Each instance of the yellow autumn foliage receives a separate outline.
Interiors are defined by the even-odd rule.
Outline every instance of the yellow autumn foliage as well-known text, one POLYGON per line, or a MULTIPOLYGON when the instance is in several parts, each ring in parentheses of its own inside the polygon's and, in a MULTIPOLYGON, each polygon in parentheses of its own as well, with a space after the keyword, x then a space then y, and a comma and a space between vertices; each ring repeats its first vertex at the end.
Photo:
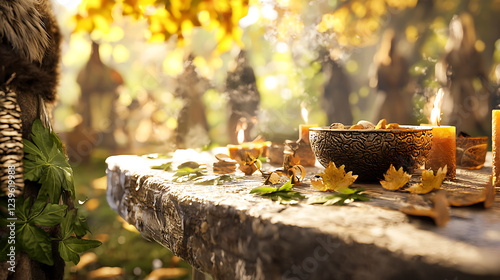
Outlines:
POLYGON ((339 44, 345 46, 364 46, 372 44, 376 39, 377 31, 384 23, 385 19, 384 15, 391 9, 402 10, 415 7, 418 1, 414 0, 359 0, 357 1, 350 1, 345 3, 338 9, 331 13, 323 14, 321 22, 316 27, 318 31, 322 33, 327 32, 332 32, 336 34, 339 44))
POLYGON ((447 172, 447 166, 439 168, 435 175, 432 170, 424 170, 422 173, 422 178, 421 182, 407 189, 410 193, 424 194, 428 193, 433 190, 439 189, 446 176, 447 172))
POLYGON ((405 172, 404 173, 403 167, 400 167, 397 171, 395 168, 392 164, 391 165, 384 176, 384 180, 380 181, 381 184, 384 189, 391 190, 397 190, 401 188, 408 182, 411 177, 411 175, 410 175, 405 172))
POLYGON ((118 1, 108 0, 83 0, 80 5, 78 14, 74 16, 75 32, 81 31, 90 33, 97 29, 105 34, 109 32, 113 19, 115 9, 121 10, 122 15, 131 17, 136 20, 147 20, 149 24, 149 40, 154 42, 165 41, 176 34, 178 46, 183 46, 185 38, 190 36, 193 28, 200 27, 210 31, 216 30, 216 38, 218 42, 217 50, 220 54, 230 49, 235 43, 241 46, 242 30, 239 26, 239 20, 248 14, 248 0, 220 0, 216 1, 208 0, 193 1, 189 0, 171 0, 166 2, 157 0, 122 0, 118 1))
POLYGON ((323 172, 318 175, 322 178, 315 180, 310 180, 313 187, 321 191, 337 191, 348 187, 353 184, 356 179, 357 179, 358 175, 353 175, 351 170, 347 174, 345 171, 345 166, 343 165, 337 168, 334 162, 330 162, 323 172))

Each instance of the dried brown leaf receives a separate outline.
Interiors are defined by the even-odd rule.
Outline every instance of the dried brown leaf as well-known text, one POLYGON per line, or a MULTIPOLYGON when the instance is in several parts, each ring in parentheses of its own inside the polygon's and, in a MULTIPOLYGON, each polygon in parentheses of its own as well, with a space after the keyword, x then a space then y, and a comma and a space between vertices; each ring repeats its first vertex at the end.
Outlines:
POLYGON ((413 205, 401 208, 400 211, 408 215, 417 216, 423 216, 432 218, 437 226, 445 226, 450 219, 450 211, 448 201, 446 197, 446 192, 443 190, 439 190, 431 199, 433 203, 432 208, 424 208, 413 205))
POLYGON ((264 184, 266 185, 270 185, 277 184, 281 182, 281 177, 278 173, 274 172, 272 172, 266 179, 264 184))
POLYGON ((448 198, 450 206, 460 207, 469 206, 481 203, 485 206, 483 207, 488 208, 492 206, 495 198, 495 189, 492 184, 491 179, 485 186, 481 193, 461 192, 453 192, 448 194, 448 198))

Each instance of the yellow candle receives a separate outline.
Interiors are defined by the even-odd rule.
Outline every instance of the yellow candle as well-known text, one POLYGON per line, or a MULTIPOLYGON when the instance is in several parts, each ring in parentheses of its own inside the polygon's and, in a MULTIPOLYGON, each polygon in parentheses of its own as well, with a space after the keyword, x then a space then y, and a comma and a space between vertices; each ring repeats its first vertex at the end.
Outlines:
POLYGON ((433 138, 432 139, 432 146, 428 156, 425 163, 425 168, 433 170, 435 172, 441 167, 447 166, 447 178, 454 179, 456 176, 456 128, 453 126, 433 126, 432 131, 433 138))
POLYGON ((299 140, 301 140, 305 142, 307 144, 309 144, 309 129, 313 127, 317 127, 319 125, 313 124, 314 125, 302 124, 304 125, 299 125, 299 129, 300 133, 299 136, 299 140))
POLYGON ((500 110, 493 110, 492 117, 492 143, 493 165, 493 185, 496 186, 498 177, 500 176, 500 110))

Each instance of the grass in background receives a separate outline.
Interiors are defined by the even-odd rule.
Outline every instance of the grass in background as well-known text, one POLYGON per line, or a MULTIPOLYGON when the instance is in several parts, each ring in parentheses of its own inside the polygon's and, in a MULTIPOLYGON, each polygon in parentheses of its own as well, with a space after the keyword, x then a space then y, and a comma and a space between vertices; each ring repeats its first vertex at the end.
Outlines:
POLYGON ((113 274, 121 271, 118 269, 100 270, 96 272, 96 269, 107 267, 116 267, 121 269, 122 275, 114 279, 144 279, 156 268, 169 268, 169 270, 163 269, 162 272, 174 274, 182 270, 188 271, 188 275, 175 278, 161 278, 165 279, 191 279, 191 267, 185 262, 174 256, 171 251, 155 242, 151 242, 144 239, 134 226, 130 225, 114 211, 109 206, 106 199, 106 190, 107 186, 106 173, 105 153, 96 151, 88 163, 73 164, 77 200, 86 201, 80 209, 87 218, 88 224, 91 230, 93 238, 102 241, 103 245, 81 256, 80 264, 76 266, 71 263, 67 263, 66 270, 66 279, 95 279, 96 273, 113 274))

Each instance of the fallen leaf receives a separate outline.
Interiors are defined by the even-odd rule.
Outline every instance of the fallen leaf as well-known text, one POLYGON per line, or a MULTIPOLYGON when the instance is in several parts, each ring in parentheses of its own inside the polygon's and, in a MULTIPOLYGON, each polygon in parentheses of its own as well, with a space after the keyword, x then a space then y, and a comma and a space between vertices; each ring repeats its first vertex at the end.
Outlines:
POLYGON ((484 207, 487 208, 491 207, 493 205, 495 197, 495 189, 492 184, 491 177, 490 180, 485 186, 483 190, 480 193, 462 192, 453 191, 455 192, 449 192, 447 197, 450 205, 456 207, 460 207, 469 206, 481 203, 483 203, 484 207))
POLYGON ((248 165, 246 164, 240 164, 238 168, 246 175, 251 175, 256 171, 258 170, 257 164, 253 163, 248 165))
POLYGON ((200 164, 196 162, 192 161, 188 161, 186 162, 185 162, 179 165, 177 168, 178 169, 188 168, 195 169, 200 167, 200 164))
POLYGON ((168 162, 157 166, 153 166, 150 168, 155 169, 166 171, 171 171, 172 162, 168 162))
POLYGON ((229 164, 217 162, 213 164, 213 172, 217 174, 225 174, 234 173, 236 170, 236 164, 229 164))
POLYGON ((410 175, 405 172, 404 173, 403 167, 401 167, 396 171, 395 167, 391 164, 389 168, 384 176, 384 180, 380 181, 381 184, 384 189, 391 190, 397 190, 401 188, 408 182, 411 177, 411 175, 410 175))
POLYGON ((220 153, 215 155, 215 157, 218 161, 213 164, 213 172, 217 174, 227 174, 232 173, 236 171, 236 167, 237 161, 230 158, 229 156, 225 154, 220 153))
POLYGON ((262 165, 261 161, 256 157, 255 157, 251 154, 247 152, 245 152, 242 156, 236 157, 236 161, 237 161, 239 165, 238 169, 239 169, 246 175, 252 175, 255 171, 260 170, 260 169, 262 165))
POLYGON ((439 168, 435 176, 433 170, 424 170, 422 173, 422 178, 421 182, 415 185, 409 187, 407 190, 412 193, 422 194, 426 194, 435 189, 439 189, 442 183, 446 176, 447 170, 446 164, 444 167, 439 168))
POLYGON ((448 201, 446 197, 446 191, 442 190, 438 190, 431 200, 433 204, 432 208, 427 208, 415 206, 413 205, 401 208, 400 211, 408 215, 415 216, 423 216, 432 218, 437 226, 445 226, 450 219, 450 212, 449 205, 448 201))
POLYGON ((271 185, 279 183, 281 180, 281 178, 279 174, 275 172, 272 172, 266 179, 264 184, 267 185, 271 185))
POLYGON ((369 197, 364 193, 364 188, 354 189, 346 188, 339 191, 339 193, 333 195, 327 196, 315 197, 308 199, 307 204, 322 204, 326 206, 338 204, 336 205, 343 205, 349 203, 353 201, 368 201, 369 197))
POLYGON ((268 198, 281 204, 297 204, 299 200, 305 198, 300 192, 290 190, 293 188, 292 179, 291 177, 285 184, 278 188, 265 186, 256 187, 249 192, 252 194, 258 194, 264 197, 268 198))
POLYGON ((322 179, 312 180, 311 179, 311 183, 313 187, 321 191, 337 191, 349 187, 357 179, 358 175, 352 175, 352 170, 347 173, 345 171, 345 166, 343 165, 337 168, 334 162, 330 162, 323 172, 322 171, 319 175, 322 179))

